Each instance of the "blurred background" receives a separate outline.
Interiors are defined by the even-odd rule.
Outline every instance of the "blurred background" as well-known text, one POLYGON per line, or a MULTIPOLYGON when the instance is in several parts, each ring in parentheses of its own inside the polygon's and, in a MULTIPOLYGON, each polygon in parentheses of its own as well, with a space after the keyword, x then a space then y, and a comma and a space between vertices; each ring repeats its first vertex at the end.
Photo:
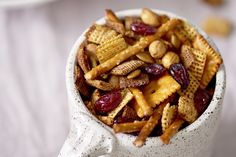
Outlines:
MULTIPOLYGON (((47 0, 0 0, 0 157, 50 157, 57 156, 69 131, 69 117, 65 83, 65 68, 67 57, 72 46, 75 41, 80 34, 97 19, 104 15, 104 9, 110 8, 116 11, 133 8, 140 8, 147 7, 170 11, 176 13, 189 19, 192 23, 200 25, 205 18, 212 15, 226 19, 234 26, 236 23, 236 0, 225 0, 224 4, 218 6, 214 6, 206 3, 201 0, 144 0, 101 0, 97 1, 91 0, 49 0, 53 2, 43 3, 47 0)), ((220 126, 215 141, 213 157, 236 157, 236 127, 235 123, 236 117, 236 97, 234 97, 236 90, 234 82, 236 79, 236 62, 234 61, 236 57, 236 34, 234 30, 227 37, 211 35, 222 54, 227 71, 227 88, 220 126)))

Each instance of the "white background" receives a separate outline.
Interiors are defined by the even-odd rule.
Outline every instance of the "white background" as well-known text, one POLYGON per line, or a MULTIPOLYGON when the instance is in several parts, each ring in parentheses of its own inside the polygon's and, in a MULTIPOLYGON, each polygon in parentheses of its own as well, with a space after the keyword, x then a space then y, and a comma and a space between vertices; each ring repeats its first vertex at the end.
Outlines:
MULTIPOLYGON (((204 4, 199 0, 93 0, 61 0, 38 6, 0 8, 0 157, 50 157, 57 156, 62 145, 69 131, 69 119, 64 75, 66 62, 69 51, 77 37, 95 20, 104 15, 104 8, 110 8, 116 11, 125 9, 146 7, 167 10, 178 14, 187 18, 195 24, 199 24, 204 17, 208 15, 216 15, 226 17, 236 24, 236 1, 232 0, 228 0, 226 4, 219 8, 214 8, 204 4)), ((221 51, 227 71, 227 91, 225 97, 224 106, 220 126, 216 137, 213 157, 236 157, 236 96, 236 88, 235 84, 236 78, 236 35, 235 30, 230 37, 225 39, 213 37, 213 38, 221 51)))

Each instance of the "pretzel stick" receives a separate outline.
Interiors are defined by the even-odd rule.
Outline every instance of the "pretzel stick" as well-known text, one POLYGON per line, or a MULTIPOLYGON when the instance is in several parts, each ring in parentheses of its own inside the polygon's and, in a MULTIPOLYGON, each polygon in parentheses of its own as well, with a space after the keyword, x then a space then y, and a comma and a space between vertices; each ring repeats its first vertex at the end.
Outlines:
POLYGON ((166 103, 162 103, 156 110, 155 109, 152 115, 144 126, 140 132, 138 136, 134 142, 134 145, 138 147, 144 146, 143 145, 145 142, 147 138, 153 130, 154 128, 158 123, 158 122, 161 117, 163 110, 166 105, 166 103))
POLYGON ((177 19, 172 19, 167 22, 159 27, 154 35, 147 36, 143 37, 132 46, 130 46, 126 49, 122 51, 113 57, 102 63, 85 74, 85 78, 88 79, 93 79, 102 74, 110 70, 114 67, 127 59, 132 56, 137 54, 138 53, 143 49, 147 47, 151 42, 159 38, 165 34, 170 30, 176 27, 177 25, 181 23, 181 21, 177 19))
POLYGON ((133 102, 131 103, 131 107, 134 108, 134 109, 139 117, 142 118, 144 117, 144 112, 141 107, 137 104, 137 101, 133 99, 133 102))
POLYGON ((124 133, 130 133, 140 131, 146 123, 148 121, 135 121, 137 122, 124 123, 118 124, 114 124, 113 127, 114 132, 117 133, 123 132, 124 133))
POLYGON ((153 113, 152 109, 147 102, 144 97, 143 93, 137 88, 129 88, 132 93, 133 94, 135 99, 136 99, 137 104, 141 107, 143 111, 145 116, 149 116, 153 113))
POLYGON ((111 126, 113 124, 114 120, 115 119, 105 116, 98 116, 99 120, 100 120, 107 125, 111 126))
POLYGON ((170 127, 165 130, 165 131, 160 137, 164 144, 168 144, 169 143, 171 138, 177 133, 179 129, 182 125, 184 122, 184 120, 182 119, 177 118, 170 126, 170 127))

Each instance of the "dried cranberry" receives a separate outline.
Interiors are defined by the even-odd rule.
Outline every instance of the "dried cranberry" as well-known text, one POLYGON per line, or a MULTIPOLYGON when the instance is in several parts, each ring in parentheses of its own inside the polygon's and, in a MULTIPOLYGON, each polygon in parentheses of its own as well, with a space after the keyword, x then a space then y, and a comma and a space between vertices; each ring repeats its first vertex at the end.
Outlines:
POLYGON ((195 92, 194 99, 195 107, 199 114, 199 115, 203 113, 205 111, 209 104, 211 100, 211 96, 209 94, 207 90, 201 89, 200 88, 195 92))
POLYGON ((158 64, 152 64, 150 65, 146 67, 145 66, 145 71, 149 74, 156 75, 154 76, 159 76, 163 74, 166 70, 162 65, 158 64))
POLYGON ((156 29, 150 26, 143 23, 139 23, 135 22, 136 23, 132 23, 131 26, 131 30, 136 33, 140 35, 145 35, 143 36, 155 34, 156 30, 156 29))
POLYGON ((118 90, 114 90, 116 91, 113 91, 102 96, 95 102, 95 107, 97 112, 101 114, 107 113, 108 112, 112 110, 117 107, 122 100, 122 96, 120 91, 118 90))
POLYGON ((170 73, 175 80, 180 84, 182 89, 186 89, 188 86, 190 82, 188 73, 187 72, 185 68, 182 64, 178 63, 177 64, 173 64, 170 66, 170 70, 169 68, 170 73))

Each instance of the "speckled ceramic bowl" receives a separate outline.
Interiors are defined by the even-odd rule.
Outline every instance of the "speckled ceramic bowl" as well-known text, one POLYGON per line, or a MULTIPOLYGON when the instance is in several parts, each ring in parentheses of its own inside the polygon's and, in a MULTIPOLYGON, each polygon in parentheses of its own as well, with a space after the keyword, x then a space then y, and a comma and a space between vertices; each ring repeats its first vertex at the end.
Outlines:
MULTIPOLYGON (((218 124, 222 107, 222 103, 225 89, 225 81, 226 79, 224 65, 221 66, 216 76, 216 89, 212 100, 209 106, 205 112, 192 124, 180 131, 171 139, 171 143, 167 145, 163 145, 159 137, 149 137, 145 145, 140 148, 135 147, 132 142, 134 141, 136 137, 128 134, 115 134, 110 127, 107 126, 102 123, 88 111, 75 87, 74 80, 74 68, 77 50, 80 44, 85 38, 83 33, 76 42, 69 56, 66 71, 66 81, 71 117, 71 129, 67 139, 59 155, 61 157, 83 157, 87 156, 94 157, 100 156, 123 157, 152 157, 156 156, 161 157, 209 157, 211 152, 212 140, 216 131, 218 124)), ((134 10, 127 10, 116 13, 119 17, 130 16, 137 16, 141 14, 141 9, 134 10)), ((197 28, 199 31, 218 52, 217 48, 210 38, 201 30, 197 28)), ((171 13, 154 9, 157 13, 169 15, 171 17, 177 17, 183 19, 183 18, 171 13)), ((105 22, 104 18, 102 18, 96 22, 101 24, 105 22)))

